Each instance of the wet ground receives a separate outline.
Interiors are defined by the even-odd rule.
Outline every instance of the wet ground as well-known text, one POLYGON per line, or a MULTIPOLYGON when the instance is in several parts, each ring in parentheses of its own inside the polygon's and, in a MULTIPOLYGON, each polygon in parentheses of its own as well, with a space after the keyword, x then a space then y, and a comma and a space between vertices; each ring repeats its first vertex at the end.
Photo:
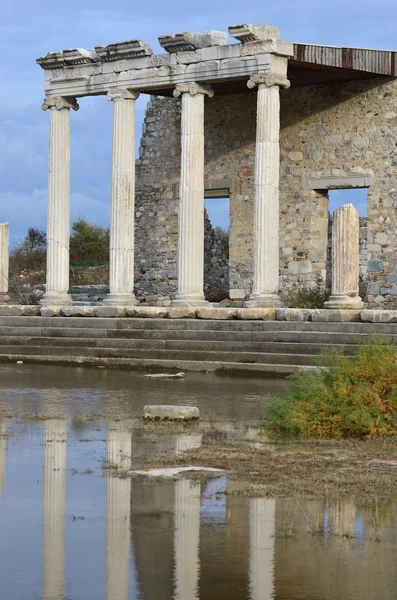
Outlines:
MULTIPOLYGON (((206 436, 256 437, 245 425, 255 423, 268 402, 269 395, 287 384, 275 380, 219 378, 212 375, 189 374, 184 381, 156 381, 126 372, 19 365, 0 368, 0 600, 199 600, 330 600, 338 597, 344 600, 393 600, 397 594, 397 502, 388 501, 364 503, 336 497, 316 499, 242 497, 237 494, 239 482, 221 472, 201 479, 192 475, 165 479, 123 476, 135 463, 150 467, 157 456, 183 457, 185 452, 199 450, 206 436), (175 428, 172 433, 142 427, 138 419, 144 404, 161 402, 199 405, 206 422, 201 429, 175 428)), ((256 447, 246 444, 247 453, 256 447)))

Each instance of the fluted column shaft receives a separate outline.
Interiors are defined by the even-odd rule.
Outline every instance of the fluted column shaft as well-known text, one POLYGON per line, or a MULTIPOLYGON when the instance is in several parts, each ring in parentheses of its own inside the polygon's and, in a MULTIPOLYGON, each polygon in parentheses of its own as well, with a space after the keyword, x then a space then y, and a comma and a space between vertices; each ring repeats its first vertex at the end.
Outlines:
POLYGON ((200 505, 201 507, 200 482, 187 479, 180 479, 175 484, 174 542, 175 564, 175 573, 174 577, 175 585, 175 600, 195 600, 198 596, 199 558, 200 505))
MULTIPOLYGON (((125 478, 109 473, 107 481, 107 508, 106 551, 107 575, 107 600, 129 600, 129 577, 131 542, 130 521, 131 499, 131 481, 129 477, 125 478)), ((108 458, 109 464, 124 470, 131 468, 132 440, 132 434, 128 431, 123 431, 117 423, 112 423, 108 433, 108 458)))
POLYGON ((6 427, 6 422, 2 419, 0 419, 0 501, 5 491, 6 473, 6 452, 7 448, 6 427))
POLYGON ((9 223, 0 223, 0 303, 9 301, 8 292, 9 268, 9 223))
POLYGON ((330 300, 324 304, 328 308, 342 309, 357 308, 363 308, 363 303, 359 295, 359 218, 356 208, 351 204, 347 204, 335 210, 333 214, 332 231, 332 287, 330 300))
POLYGON ((135 102, 140 93, 130 90, 124 90, 119 92, 109 93, 108 98, 113 101, 113 137, 112 170, 111 214, 110 237, 110 257, 109 274, 110 292, 105 300, 105 304, 112 305, 131 305, 137 303, 134 293, 134 241, 135 209, 135 102))
POLYGON ((70 109, 78 110, 78 105, 74 99, 57 97, 45 100, 42 106, 43 110, 51 109, 50 120, 49 167, 48 190, 47 243, 47 267, 46 292, 42 301, 42 305, 63 305, 72 303, 70 297, 67 293, 69 286, 69 250, 70 228, 70 109))
POLYGON ((275 499, 258 498, 250 500, 250 559, 249 563, 250 597, 251 600, 270 600, 274 598, 275 584, 275 499))
POLYGON ((284 77, 276 77, 271 74, 263 74, 251 77, 247 84, 251 89, 258 85, 257 100, 257 119, 255 165, 254 190, 254 225, 253 248, 253 284, 252 293, 247 303, 250 306, 277 306, 281 303, 278 295, 279 285, 279 193, 280 151, 279 147, 280 129, 280 109, 279 86, 289 87, 289 81, 284 77))
POLYGON ((67 424, 65 419, 50 419, 45 422, 44 447, 44 591, 43 596, 45 600, 51 600, 64 597, 65 540, 66 490, 67 442, 67 424))
POLYGON ((180 190, 178 243, 178 294, 173 303, 179 305, 201 305, 205 303, 204 294, 204 99, 205 95, 212 97, 214 92, 207 86, 192 83, 177 85, 174 93, 175 97, 182 96, 181 119, 181 167, 180 190))

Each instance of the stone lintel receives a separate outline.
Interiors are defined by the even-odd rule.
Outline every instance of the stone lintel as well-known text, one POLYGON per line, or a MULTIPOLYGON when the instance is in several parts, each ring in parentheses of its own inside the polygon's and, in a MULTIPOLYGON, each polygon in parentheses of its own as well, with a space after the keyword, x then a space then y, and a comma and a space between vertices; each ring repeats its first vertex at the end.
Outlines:
POLYGON ((203 48, 226 45, 228 36, 227 33, 218 31, 211 30, 211 31, 202 32, 198 33, 186 32, 159 36, 158 40, 161 46, 169 53, 193 51, 203 48))
POLYGON ((280 39, 280 29, 276 27, 263 24, 258 25, 246 24, 242 24, 240 25, 230 26, 228 29, 231 36, 238 40, 243 44, 251 42, 255 42, 274 39, 280 39))
MULTIPOLYGON (((240 179, 236 177, 235 178, 209 179, 204 181, 204 194, 205 198, 224 198, 233 195, 238 195, 240 192, 240 179)), ((180 184, 178 182, 173 184, 173 196, 175 199, 180 198, 180 184)))
POLYGON ((311 175, 305 175, 303 178, 303 188, 309 190, 328 190, 337 189, 360 188, 370 187, 373 183, 374 175, 371 170, 357 170, 347 173, 342 173, 344 172, 325 174, 318 173, 311 175))
POLYGON ((97 55, 102 62, 111 62, 123 59, 131 59, 143 56, 150 56, 154 53, 149 45, 141 40, 131 40, 118 43, 110 44, 106 46, 96 46, 95 49, 97 55))
POLYGON ((74 49, 69 49, 58 52, 52 52, 48 53, 43 57, 38 58, 36 61, 44 70, 59 68, 70 66, 75 66, 91 64, 99 61, 99 59, 95 50, 88 50, 81 48, 74 49))

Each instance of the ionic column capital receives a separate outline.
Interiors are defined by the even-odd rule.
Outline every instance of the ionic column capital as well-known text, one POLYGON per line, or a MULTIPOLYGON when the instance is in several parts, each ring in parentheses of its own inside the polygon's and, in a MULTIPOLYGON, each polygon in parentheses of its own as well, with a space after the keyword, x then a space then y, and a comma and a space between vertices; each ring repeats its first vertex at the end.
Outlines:
POLYGON ((289 88, 291 84, 290 83, 286 76, 273 73, 259 73, 251 76, 247 83, 247 87, 251 89, 261 85, 265 85, 267 87, 277 86, 285 88, 289 88))
POLYGON ((131 89, 120 89, 116 90, 108 91, 107 97, 108 101, 127 100, 132 100, 134 101, 138 99, 140 95, 139 91, 131 89))
POLYGON ((192 96, 199 94, 207 95, 209 97, 214 97, 214 92, 210 85, 203 84, 199 84, 195 82, 191 82, 189 83, 177 84, 173 92, 173 96, 176 98, 180 97, 183 94, 188 93, 192 96))
POLYGON ((42 105, 42 110, 46 111, 46 110, 54 108, 58 110, 67 109, 72 109, 75 111, 79 111, 79 106, 75 98, 69 97, 53 97, 49 98, 45 98, 45 99, 42 105))

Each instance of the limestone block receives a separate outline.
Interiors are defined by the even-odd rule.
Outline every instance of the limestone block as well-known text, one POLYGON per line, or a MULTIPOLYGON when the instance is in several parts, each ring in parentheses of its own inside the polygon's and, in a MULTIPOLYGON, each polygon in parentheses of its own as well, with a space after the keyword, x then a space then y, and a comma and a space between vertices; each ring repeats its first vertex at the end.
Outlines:
POLYGON ((281 308, 276 310, 276 320, 283 321, 283 320, 292 322, 296 322, 311 321, 311 316, 314 309, 290 308, 281 308))
POLYGON ((200 413, 198 407, 186 406, 160 405, 148 405, 144 407, 144 418, 150 420, 198 420, 200 417, 200 413))
POLYGON ((61 307, 61 316, 70 317, 97 317, 97 307, 93 306, 69 306, 67 307, 61 307))
POLYGON ((240 309, 232 308, 226 308, 204 307, 198 307, 196 313, 198 318, 202 319, 206 319, 223 320, 233 319, 237 317, 237 310, 240 309))
POLYGON ((0 316, 23 316, 23 314, 22 307, 17 305, 0 305, 0 316))
POLYGON ((40 316, 40 306, 38 305, 21 305, 20 307, 22 311, 22 315, 25 316, 40 316))
POLYGON ((361 309, 312 309, 311 320, 314 322, 344 322, 361 321, 361 309))
POLYGON ((148 307, 132 306, 126 308, 126 313, 128 317, 139 318, 164 318, 168 317, 169 311, 169 307, 148 307))
POLYGON ((97 316, 100 317, 107 318, 118 317, 122 316, 126 314, 126 307, 122 306, 100 306, 96 308, 97 312, 97 316))
POLYGON ((47 305, 49 306, 42 306, 40 310, 40 315, 43 317, 57 317, 61 316, 61 306, 53 306, 47 305))
POLYGON ((275 320, 276 308, 267 308, 257 307, 255 308, 237 308, 237 318, 244 320, 275 320))
POLYGON ((196 309, 195 307, 187 306, 177 306, 175 307, 171 307, 168 314, 169 318, 175 319, 188 318, 195 318, 196 316, 196 309))
POLYGON ((390 323, 397 322, 397 310, 372 310, 366 309, 361 312, 361 320, 365 322, 382 323, 390 323))
POLYGON ((229 293, 230 299, 233 300, 244 300, 246 296, 246 291, 243 289, 231 289, 229 293))

